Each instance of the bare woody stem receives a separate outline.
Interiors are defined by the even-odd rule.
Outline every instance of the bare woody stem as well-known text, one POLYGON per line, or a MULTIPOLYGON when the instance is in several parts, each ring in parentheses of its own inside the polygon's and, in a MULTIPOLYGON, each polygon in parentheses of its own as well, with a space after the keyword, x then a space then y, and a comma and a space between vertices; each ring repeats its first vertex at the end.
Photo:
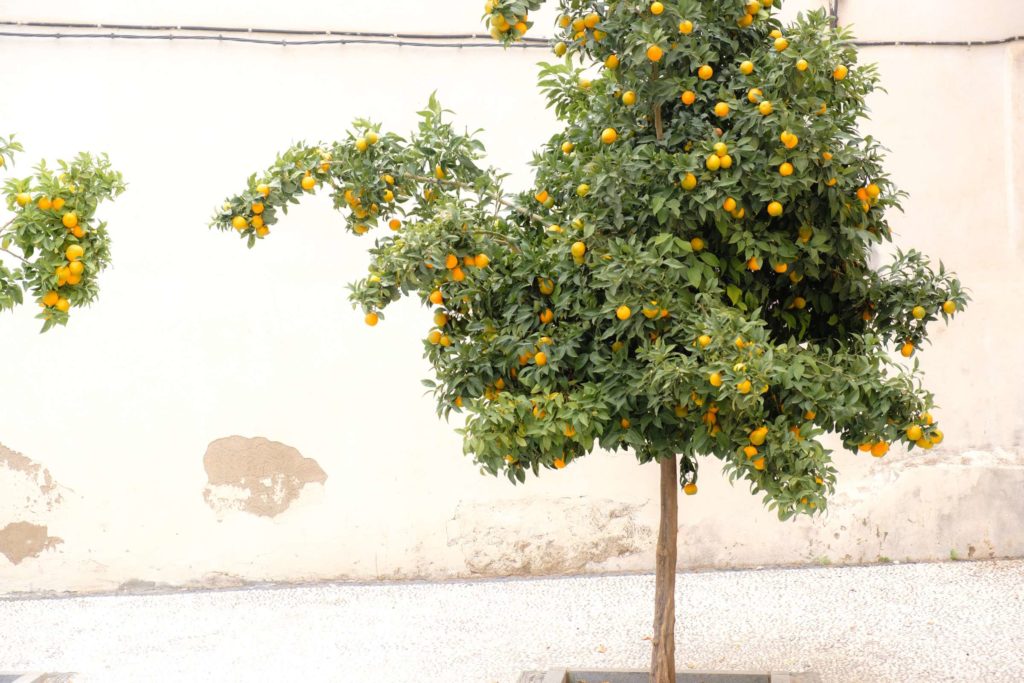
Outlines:
POLYGON ((0 252, 1 251, 10 255, 16 258, 22 262, 26 264, 30 263, 29 261, 20 255, 15 253, 8 249, 4 248, 0 248, 0 252))
POLYGON ((675 586, 677 561, 678 505, 678 480, 674 454, 667 454, 660 462, 660 520, 656 556, 656 580, 654 630, 652 641, 651 683, 675 683, 675 586))

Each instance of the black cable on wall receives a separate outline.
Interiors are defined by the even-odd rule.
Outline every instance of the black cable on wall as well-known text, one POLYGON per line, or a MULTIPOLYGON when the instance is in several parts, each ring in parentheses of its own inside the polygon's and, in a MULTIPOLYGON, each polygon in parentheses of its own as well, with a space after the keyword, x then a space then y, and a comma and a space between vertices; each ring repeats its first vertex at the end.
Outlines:
MULTIPOLYGON (((0 21, 0 27, 46 29, 34 31, 10 30, 0 32, 0 37, 26 38, 194 41, 216 41, 283 46, 343 45, 376 45, 436 48, 494 48, 503 46, 488 35, 467 33, 441 34, 398 33, 196 26, 64 23, 58 22, 22 22, 0 21), (270 35, 304 37, 301 39, 271 38, 270 35), (184 32, 188 33, 156 33, 161 31, 184 32), (124 33, 118 31, 137 31, 142 33, 124 33)), ((854 45, 865 47, 901 47, 906 46, 929 47, 972 47, 1002 45, 1024 40, 1024 34, 1001 38, 980 40, 913 40, 853 41, 854 45)), ((524 38, 511 46, 522 49, 549 49, 551 42, 549 38, 524 38)), ((838 22, 839 0, 831 0, 831 10, 834 24, 838 22)))

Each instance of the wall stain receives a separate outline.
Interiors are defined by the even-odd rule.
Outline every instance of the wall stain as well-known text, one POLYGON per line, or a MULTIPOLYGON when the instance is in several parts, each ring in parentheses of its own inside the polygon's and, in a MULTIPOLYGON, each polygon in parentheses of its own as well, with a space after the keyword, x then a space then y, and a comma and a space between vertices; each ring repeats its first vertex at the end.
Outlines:
POLYGON ((259 516, 274 517, 286 511, 307 484, 323 484, 328 476, 314 459, 303 457, 298 450, 285 444, 259 437, 251 438, 232 436, 214 440, 208 447, 203 460, 208 479, 203 498, 214 511, 237 510, 259 516))
POLYGON ((539 502, 529 499, 480 503, 460 503, 448 531, 449 545, 461 547, 468 570, 474 575, 546 575, 584 572, 593 569, 593 565, 648 550, 653 542, 653 530, 637 521, 644 505, 616 501, 575 497, 539 502))
POLYGON ((24 507, 50 511, 63 500, 59 486, 47 468, 24 455, 0 444, 0 489, 8 500, 16 496, 24 496, 24 507))
POLYGON ((64 541, 60 538, 49 536, 47 527, 26 522, 12 522, 0 530, 0 552, 12 563, 16 565, 30 557, 37 557, 45 550, 51 549, 64 541))

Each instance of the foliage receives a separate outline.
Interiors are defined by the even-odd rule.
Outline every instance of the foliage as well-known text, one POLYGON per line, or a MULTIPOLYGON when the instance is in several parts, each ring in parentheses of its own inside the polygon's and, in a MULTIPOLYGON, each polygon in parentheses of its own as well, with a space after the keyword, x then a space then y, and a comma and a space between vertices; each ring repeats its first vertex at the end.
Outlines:
MULTIPOLYGON (((929 414, 933 396, 921 387, 916 361, 909 367, 889 357, 893 342, 909 357, 927 340, 928 323, 964 308, 968 297, 955 278, 916 251, 900 252, 884 268, 871 268, 873 247, 893 237, 885 216, 902 198, 883 168, 883 149, 858 131, 867 96, 878 87, 875 67, 860 65, 846 30, 833 30, 823 12, 809 13, 784 30, 772 13, 778 3, 694 0, 650 4, 624 0, 606 4, 561 0, 560 34, 553 50, 565 61, 541 65, 540 84, 564 127, 534 155, 535 187, 506 194, 502 174, 482 166, 483 149, 471 134, 456 132, 433 97, 409 140, 361 119, 341 142, 295 145, 220 208, 212 226, 238 231, 250 246, 268 236, 281 211, 324 186, 356 235, 386 223, 396 232, 375 242, 369 276, 353 284, 351 297, 374 326, 389 303, 411 294, 435 309, 424 352, 434 368, 439 414, 466 410, 465 448, 486 471, 522 483, 528 470, 559 469, 597 448, 632 448, 641 462, 679 456, 686 493, 696 492, 698 454, 718 456, 731 479, 745 479, 782 518, 823 510, 836 473, 821 436, 837 433, 846 448, 882 457, 893 442, 929 449, 943 437, 929 414)), ((527 31, 539 0, 489 0, 485 9, 495 37, 510 43, 527 31)))
MULTIPOLYGON (((7 208, 14 214, 0 228, 0 311, 24 303, 25 292, 29 292, 43 309, 37 317, 43 320, 42 332, 68 322, 70 308, 89 304, 95 300, 99 291, 97 276, 110 263, 109 238, 105 223, 94 218, 101 201, 116 198, 125 188, 121 174, 113 170, 106 155, 95 157, 81 152, 72 162, 59 161, 55 170, 40 162, 30 177, 7 179, 4 184, 7 208)), ((0 167, 12 164, 16 153, 24 150, 13 137, 0 139, 0 167)))

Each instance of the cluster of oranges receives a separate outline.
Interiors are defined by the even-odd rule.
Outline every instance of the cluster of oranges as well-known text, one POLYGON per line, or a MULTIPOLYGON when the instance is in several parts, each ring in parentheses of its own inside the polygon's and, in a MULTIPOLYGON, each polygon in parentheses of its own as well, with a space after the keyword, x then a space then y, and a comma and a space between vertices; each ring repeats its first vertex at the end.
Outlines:
MULTIPOLYGON (((920 415, 918 420, 908 425, 904 431, 904 437, 907 442, 925 450, 929 450, 944 441, 944 435, 942 431, 934 426, 934 420, 930 413, 925 412, 920 415)), ((863 442, 858 447, 859 452, 869 452, 875 457, 883 457, 889 450, 890 444, 883 440, 863 442)))
MULTIPOLYGON (((582 16, 572 17, 568 15, 559 16, 558 25, 564 29, 571 29, 573 41, 580 44, 585 43, 589 40, 600 42, 606 37, 606 33, 598 28, 601 21, 601 15, 595 12, 591 12, 582 16)), ((568 46, 563 42, 558 42, 554 47, 555 54, 562 57, 568 50, 568 46)), ((618 57, 610 63, 605 65, 613 69, 618 67, 618 57)))
POLYGON ((528 16, 525 12, 522 16, 512 16, 510 19, 503 14, 493 14, 495 7, 493 0, 486 0, 484 7, 485 13, 491 15, 490 24, 490 31, 493 38, 500 41, 511 33, 514 40, 522 37, 529 30, 528 16))
MULTIPOLYGON (((85 263, 81 260, 85 254, 84 248, 79 243, 73 243, 65 247, 64 252, 66 263, 54 269, 58 290, 47 291, 39 300, 42 308, 53 308, 61 312, 67 312, 71 307, 70 300, 57 291, 64 286, 74 287, 81 283, 86 269, 85 263)), ((72 237, 80 239, 88 235, 76 211, 64 211, 66 200, 61 197, 50 197, 42 194, 34 200, 34 205, 38 210, 60 216, 61 224, 72 237)), ((15 201, 18 206, 24 208, 33 203, 33 198, 29 192, 20 192, 15 197, 15 201)))
MULTIPOLYGON (((945 315, 953 315, 957 310, 957 305, 955 301, 951 300, 945 300, 939 308, 945 315)), ((912 341, 906 340, 900 348, 900 352, 903 357, 909 358, 914 354, 916 347, 912 341)), ((919 321, 924 319, 927 315, 927 310, 924 306, 918 305, 911 309, 911 314, 912 318, 919 321)), ((867 316, 871 314, 866 312, 867 316)))

